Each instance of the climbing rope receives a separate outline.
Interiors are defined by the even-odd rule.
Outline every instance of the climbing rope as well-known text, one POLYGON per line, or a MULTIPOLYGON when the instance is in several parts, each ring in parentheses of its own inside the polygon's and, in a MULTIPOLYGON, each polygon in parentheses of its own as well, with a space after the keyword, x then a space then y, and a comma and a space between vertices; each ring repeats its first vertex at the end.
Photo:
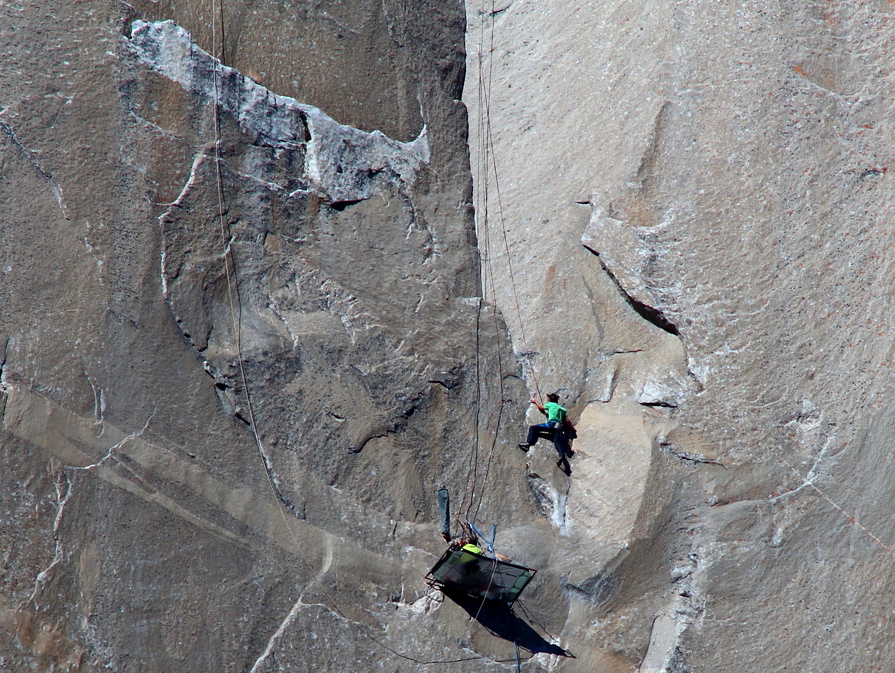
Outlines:
MULTIPOLYGON (((481 414, 483 380, 481 374, 481 314, 484 301, 479 299, 477 306, 475 343, 476 342, 476 408, 473 420, 474 424, 473 432, 474 440, 466 489, 463 493, 460 510, 464 512, 466 519, 475 518, 484 493, 484 483, 481 496, 476 497, 476 488, 478 484, 481 414), (476 514, 471 514, 472 508, 476 506, 476 514)), ((475 194, 475 216, 483 222, 483 227, 487 228, 488 209, 487 180, 483 178, 488 164, 482 160, 487 149, 480 144, 474 168, 474 181, 479 186, 475 194)), ((481 101, 483 86, 482 64, 481 55, 485 36, 484 4, 483 0, 479 12, 481 19, 479 26, 478 55, 478 85, 477 96, 481 101)), ((498 418, 491 436, 496 437, 499 433, 503 399, 501 350, 499 326, 495 318, 495 335, 497 348, 498 370, 501 374, 499 381, 500 388, 498 418)), ((479 239, 480 252, 486 263, 483 275, 483 290, 491 282, 493 296, 493 268, 488 247, 488 237, 479 239)), ((484 134, 483 118, 481 114, 476 116, 477 128, 477 140, 481 140, 484 134)))
MULTIPOLYGON (((476 145, 478 149, 475 165, 475 177, 478 188, 476 195, 476 214, 483 235, 479 237, 479 244, 485 263, 483 285, 496 300, 497 292, 491 242, 490 203, 491 175, 493 177, 498 207, 499 223, 516 316, 519 323, 521 345, 537 396, 543 403, 543 398, 534 364, 530 359, 526 333, 508 239, 499 172, 494 149, 494 138, 491 120, 491 103, 494 73, 495 27, 496 2, 491 0, 490 11, 486 13, 485 0, 481 1, 479 9, 480 21, 477 60, 477 101, 478 105, 476 145), (490 17, 487 39, 489 56, 486 69, 484 56, 486 37, 485 25, 490 17)), ((491 434, 492 440, 485 465, 479 495, 475 495, 478 480, 479 418, 476 414, 476 441, 474 451, 474 463, 468 491, 470 503, 466 510, 467 517, 475 504, 472 519, 476 518, 485 493, 502 421, 505 402, 501 336, 499 319, 495 308, 494 312, 495 341, 497 354, 499 399, 498 411, 491 434)), ((480 355, 477 350, 477 372, 480 355)))
POLYGON ((847 522, 853 525, 875 543, 889 554, 895 556, 895 551, 880 538, 858 520, 856 515, 850 515, 844 508, 831 498, 813 482, 813 480, 802 476, 798 469, 780 455, 772 454, 780 462, 788 468, 802 481, 802 485, 792 491, 775 496, 774 500, 784 497, 799 490, 804 486, 810 487, 814 491, 840 514, 845 518, 847 522))
MULTIPOLYGON (((491 120, 491 104, 493 80, 493 67, 495 43, 495 21, 496 7, 495 0, 491 0, 488 67, 487 82, 484 73, 483 56, 484 38, 480 40, 478 55, 478 82, 479 130, 477 142, 482 168, 479 172, 479 188, 483 195, 483 217, 482 222, 487 244, 489 269, 491 280, 492 296, 496 299, 493 269, 490 252, 490 234, 488 212, 490 197, 490 186, 489 175, 493 175, 501 233, 516 316, 519 323, 522 351, 528 356, 529 352, 517 286, 509 246, 503 200, 500 185, 500 178, 494 149, 495 145, 491 120)), ((533 363, 527 362, 538 398, 543 399, 533 363)), ((484 34, 485 13, 483 0, 480 11, 482 25, 481 34, 484 34)))
POLYGON ((459 509, 464 512, 465 516, 469 518, 469 511, 474 500, 474 490, 478 472, 478 464, 480 436, 482 393, 481 360, 481 322, 482 300, 478 300, 476 308, 475 333, 475 363, 476 397, 473 418, 473 448, 469 463, 468 472, 472 475, 467 480, 467 488, 463 493, 459 509))
MULTIPOLYGON (((290 525, 285 513, 280 493, 273 480, 271 466, 258 430, 255 413, 245 368, 241 339, 242 311, 232 233, 224 213, 224 193, 220 151, 221 139, 220 106, 220 85, 222 60, 224 47, 222 41, 220 55, 220 59, 215 56, 215 65, 213 73, 214 108, 214 153, 218 210, 218 218, 224 250, 222 257, 226 276, 229 311, 234 335, 238 368, 242 385, 249 425, 267 476, 267 481, 272 491, 285 527, 293 539, 297 553, 312 573, 315 580, 323 586, 313 567, 301 553, 301 545, 290 525)), ((223 27, 223 0, 212 0, 212 53, 217 54, 217 24, 219 19, 223 27)))
MULTIPOLYGON (((218 208, 217 214, 224 250, 222 257, 227 281, 227 291, 230 316, 234 331, 235 347, 249 425, 272 492, 285 527, 295 543, 295 552, 306 566, 335 614, 345 621, 349 621, 338 602, 325 586, 314 567, 301 551, 302 545, 289 523, 282 501, 282 497, 273 480, 272 468, 259 433, 242 351, 241 329, 242 325, 242 311, 232 233, 226 220, 224 205, 225 201, 221 163, 220 81, 224 47, 222 38, 219 58, 215 56, 216 62, 213 75, 214 107, 214 154, 218 208)), ((359 633, 396 657, 422 665, 441 665, 469 661, 484 660, 482 656, 475 656, 435 660, 422 660, 399 651, 386 644, 367 631, 371 627, 361 624, 356 624, 361 627, 359 633)), ((222 36, 224 19, 223 0, 212 0, 212 55, 217 53, 217 24, 220 20, 222 36)))
MULTIPOLYGON (((484 496, 491 464, 499 435, 503 412, 504 400, 502 349, 500 334, 500 327, 496 311, 492 310, 494 316, 495 336, 498 370, 499 405, 493 431, 490 433, 492 440, 485 466, 480 493, 476 497, 476 488, 478 484, 479 450, 479 432, 480 418, 478 410, 475 417, 475 441, 473 449, 473 464, 464 501, 469 500, 464 510, 467 518, 476 519, 484 496)), ((477 136, 479 151, 476 159, 475 174, 479 189, 477 193, 476 212, 486 232, 488 225, 488 205, 487 154, 490 148, 482 142, 485 135, 484 116, 480 113, 477 117, 477 136)), ((485 38, 485 13, 483 0, 479 10, 480 19, 477 63, 479 112, 482 108, 482 100, 485 96, 484 71, 482 56, 485 38)), ((480 238, 481 251, 486 263, 487 271, 482 281, 485 288, 490 281, 492 297, 495 293, 493 265, 489 247, 489 237, 480 238)), ((478 314, 476 324, 477 408, 481 406, 481 395, 482 379, 479 375, 481 356, 479 331, 482 303, 481 299, 478 304, 478 314)), ((493 45, 493 21, 490 32, 493 45)))

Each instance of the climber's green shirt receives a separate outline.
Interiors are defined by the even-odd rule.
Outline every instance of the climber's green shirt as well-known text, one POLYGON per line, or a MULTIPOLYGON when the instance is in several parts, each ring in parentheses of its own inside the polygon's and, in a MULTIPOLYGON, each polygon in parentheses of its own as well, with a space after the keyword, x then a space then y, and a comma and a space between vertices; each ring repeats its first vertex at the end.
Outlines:
POLYGON ((566 409, 561 406, 557 403, 548 401, 544 406, 547 413, 547 421, 555 421, 562 423, 566 416, 566 409))

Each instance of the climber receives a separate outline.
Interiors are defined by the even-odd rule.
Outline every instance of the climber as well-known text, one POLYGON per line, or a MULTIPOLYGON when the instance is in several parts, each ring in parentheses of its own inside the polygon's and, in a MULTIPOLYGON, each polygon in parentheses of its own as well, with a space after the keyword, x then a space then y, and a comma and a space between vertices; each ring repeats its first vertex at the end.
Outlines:
POLYGON ((462 537, 450 543, 449 548, 451 550, 464 552, 458 558, 456 563, 455 570, 452 576, 457 579, 461 577, 472 575, 480 570, 479 557, 484 555, 483 551, 478 545, 478 540, 474 537, 462 537))
MULTIPOLYGON (((464 527, 464 535, 451 541, 448 548, 426 577, 430 585, 437 585, 443 590, 453 590, 475 598, 496 601, 509 605, 513 603, 535 573, 537 571, 515 563, 496 553, 492 559, 490 544, 487 550, 482 549, 476 536, 464 527)), ((480 607, 475 609, 477 615, 480 607)))
POLYGON ((478 545, 478 540, 476 536, 468 531, 467 525, 461 524, 463 526, 464 532, 462 536, 449 542, 449 549, 453 551, 461 550, 471 552, 477 554, 483 554, 482 550, 478 545))
POLYGON ((519 444, 519 448, 527 453, 536 442, 540 436, 552 440, 557 451, 559 458, 556 464, 568 475, 570 471, 567 455, 571 455, 568 436, 565 430, 566 422, 566 409, 558 404, 559 396, 556 392, 547 394, 547 404, 541 405, 536 399, 530 399, 531 403, 536 405, 539 411, 547 417, 547 422, 530 426, 526 442, 519 444))

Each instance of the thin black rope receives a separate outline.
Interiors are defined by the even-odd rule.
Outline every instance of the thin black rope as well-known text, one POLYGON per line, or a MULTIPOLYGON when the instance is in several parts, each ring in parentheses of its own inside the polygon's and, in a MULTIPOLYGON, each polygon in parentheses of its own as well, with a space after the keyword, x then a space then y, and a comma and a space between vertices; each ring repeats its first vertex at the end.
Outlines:
MULTIPOLYGON (((493 287, 493 270, 490 257, 488 229, 488 198, 487 161, 485 157, 487 149, 483 141, 485 137, 484 120, 480 113, 476 117, 476 142, 478 150, 475 163, 475 183, 479 186, 475 193, 475 208, 476 218, 486 235, 478 238, 480 254, 485 261, 483 268, 482 289, 486 289, 490 279, 493 287)), ((468 520, 476 499, 476 488, 478 481, 481 415, 480 411, 482 399, 481 393, 484 383, 481 378, 481 370, 479 366, 481 359, 480 341, 481 337, 481 313, 483 300, 479 300, 476 325, 477 397, 475 439, 467 483, 460 509, 468 520)), ((481 112, 484 93, 482 54, 485 38, 484 0, 482 0, 479 13, 481 18, 479 29, 477 63, 477 90, 478 108, 481 112)))
MULTIPOLYGON (((227 292, 231 321, 234 332, 237 359, 250 428, 264 468, 266 477, 286 529, 295 543, 295 550, 325 594, 326 590, 313 566, 301 552, 301 544, 291 527, 285 512, 280 493, 273 480, 272 468, 266 455, 258 429, 251 392, 248 382, 242 350, 242 310, 236 261, 231 230, 225 216, 221 153, 220 84, 222 62, 216 58, 213 74, 214 96, 214 152, 219 225, 224 246, 223 259, 227 283, 227 292)), ((224 22, 223 0, 212 0, 212 53, 217 53, 217 21, 224 22)), ((344 619, 343 614, 334 606, 334 611, 344 619)))
MULTIPOLYGON (((475 363, 476 375, 476 400, 474 418, 474 438, 471 469, 472 473, 471 483, 468 490, 470 507, 473 501, 478 472, 480 437, 482 395, 481 356, 481 323, 482 299, 477 302, 475 327, 476 359, 475 363)), ((468 506, 464 511, 466 517, 469 513, 468 506)))
MULTIPOLYGON (((482 228, 487 248, 486 259, 491 292, 491 296, 496 298, 496 284, 490 245, 489 210, 490 195, 489 164, 494 166, 496 178, 496 165, 493 152, 493 137, 490 130, 490 121, 489 112, 493 81, 493 57, 495 41, 495 2, 492 0, 491 7, 488 40, 489 59, 486 78, 483 54, 485 39, 485 26, 486 18, 483 0, 480 6, 480 41, 477 61, 478 65, 479 129, 478 145, 481 170, 479 186, 482 193, 483 210, 482 228)), ((505 403, 504 375, 500 326, 496 308, 492 308, 494 318, 495 346, 497 359, 499 403, 480 492, 476 502, 473 520, 477 518, 484 498, 498 440, 500 433, 505 403)))
POLYGON ((545 626, 534 618, 521 599, 517 599, 516 603, 521 609, 530 622, 535 624, 547 635, 549 639, 555 642, 559 642, 559 639, 549 632, 545 626))
MULTIPOLYGON (((218 217, 222 238, 225 245, 223 256, 231 321, 235 334, 236 352, 249 424, 271 489, 284 525, 295 543, 295 552, 307 567, 329 604, 329 608, 339 617, 360 627, 359 633, 393 655, 420 665, 437 665, 485 659, 479 656, 434 660, 423 660, 401 652, 384 643, 369 632, 370 627, 348 619, 340 605, 321 580, 315 569, 301 551, 301 545, 286 516, 280 494, 273 480, 272 469, 266 456, 258 428, 242 351, 241 335, 242 327, 242 312, 237 269, 231 230, 226 220, 224 204, 225 199, 221 163, 220 81, 222 61, 216 58, 213 78, 214 90, 214 155, 216 171, 216 187, 218 203, 218 217)), ((221 22, 222 36, 224 15, 223 0, 212 0, 212 55, 217 52, 217 20, 221 22)))

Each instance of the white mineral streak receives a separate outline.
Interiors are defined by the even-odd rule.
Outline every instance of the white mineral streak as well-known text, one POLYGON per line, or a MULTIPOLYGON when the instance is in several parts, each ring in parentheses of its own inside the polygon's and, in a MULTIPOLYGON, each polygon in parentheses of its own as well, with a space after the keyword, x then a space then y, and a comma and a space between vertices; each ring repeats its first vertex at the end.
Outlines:
MULTIPOLYGON (((26 148, 18 138, 13 128, 0 118, 0 129, 31 165, 34 169, 36 173, 42 177, 50 187, 53 195, 66 221, 70 219, 64 197, 64 193, 61 186, 49 172, 42 166, 33 153, 26 148)), ((1 114, 6 111, 5 107, 0 113, 1 114)))
POLYGON ((53 525, 53 534, 55 546, 53 558, 49 566, 39 572, 35 579, 32 592, 27 602, 34 602, 38 594, 50 579, 52 570, 56 567, 63 558, 63 549, 61 544, 60 525, 65 507, 71 495, 71 484, 66 475, 61 472, 54 477, 54 485, 56 492, 56 513, 53 525))
POLYGON ((640 393, 637 398, 638 404, 672 407, 678 407, 686 391, 686 381, 672 371, 659 380, 650 377, 645 380, 640 393))
POLYGON ((702 585, 709 562, 699 555, 705 551, 696 544, 685 565, 675 567, 672 572, 676 580, 676 589, 666 610, 658 615, 653 621, 648 649, 636 673, 672 673, 675 653, 682 634, 692 625, 699 629, 705 612, 705 598, 702 585))
POLYGON ((429 161, 430 153, 425 126, 417 139, 406 143, 390 139, 379 131, 367 132, 337 122, 316 107, 300 103, 292 98, 275 94, 234 69, 225 66, 198 46, 187 31, 171 21, 146 22, 138 20, 133 22, 131 37, 126 44, 139 60, 157 73, 212 101, 217 96, 222 111, 235 115, 244 129, 256 133, 260 142, 274 147, 291 148, 306 145, 304 173, 316 190, 334 202, 363 200, 371 197, 388 184, 396 181, 406 189, 412 185, 421 166, 429 161))
POLYGON ((255 673, 259 668, 272 653, 277 642, 286 630, 291 624, 299 611, 304 605, 300 596, 285 618, 270 638, 263 652, 256 660, 249 673, 255 673))

